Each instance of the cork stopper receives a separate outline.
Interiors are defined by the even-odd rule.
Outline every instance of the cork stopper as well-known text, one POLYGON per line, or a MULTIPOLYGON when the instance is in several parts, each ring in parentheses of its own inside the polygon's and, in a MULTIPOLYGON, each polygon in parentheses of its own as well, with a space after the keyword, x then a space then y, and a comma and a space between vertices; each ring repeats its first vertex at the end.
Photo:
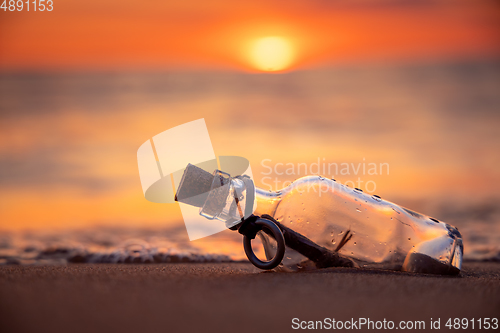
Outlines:
POLYGON ((227 203, 228 196, 230 192, 230 179, 229 175, 225 174, 218 170, 214 172, 213 180, 211 190, 203 206, 202 211, 202 215, 211 219, 219 215, 225 207, 227 203))
POLYGON ((210 173, 192 164, 189 164, 185 169, 175 196, 176 201, 199 207, 203 206, 210 191, 214 176, 210 173))

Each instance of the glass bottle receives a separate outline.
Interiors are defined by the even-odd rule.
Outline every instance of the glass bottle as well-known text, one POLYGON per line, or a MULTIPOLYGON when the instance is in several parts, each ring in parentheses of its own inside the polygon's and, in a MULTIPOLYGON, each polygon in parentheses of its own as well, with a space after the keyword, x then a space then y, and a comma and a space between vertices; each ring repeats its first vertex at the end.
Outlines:
MULTIPOLYGON (((286 241, 286 233, 297 233, 316 245, 321 252, 337 254, 341 258, 349 261, 341 260, 337 266, 371 267, 416 272, 440 274, 459 274, 461 267, 463 248, 461 235, 456 228, 434 218, 420 214, 382 199, 378 196, 365 194, 362 190, 348 187, 333 180, 317 176, 308 176, 297 180, 285 188, 276 192, 271 192, 256 188, 256 215, 267 215, 276 220, 284 232, 286 241)), ((289 247, 288 241, 283 264, 284 268, 294 270, 329 266, 328 262, 323 262, 322 255, 306 256, 302 253, 289 247)), ((260 232, 267 253, 273 253, 272 242, 267 234, 260 232)))
MULTIPOLYGON (((281 229, 287 247, 281 269, 296 270, 339 266, 377 268, 436 274, 458 274, 461 268, 463 249, 462 237, 455 227, 431 217, 417 213, 374 195, 365 194, 362 190, 348 187, 333 180, 318 176, 311 176, 300 178, 285 188, 276 192, 266 191, 255 187, 253 181, 245 175, 232 178, 229 174, 217 170, 212 174, 192 165, 187 166, 175 198, 180 202, 200 207, 200 215, 212 220, 216 219, 225 222, 227 228, 237 229, 243 219, 249 218, 252 214, 271 220, 281 229)), ((259 232, 268 261, 274 257, 275 249, 272 233, 259 232)))

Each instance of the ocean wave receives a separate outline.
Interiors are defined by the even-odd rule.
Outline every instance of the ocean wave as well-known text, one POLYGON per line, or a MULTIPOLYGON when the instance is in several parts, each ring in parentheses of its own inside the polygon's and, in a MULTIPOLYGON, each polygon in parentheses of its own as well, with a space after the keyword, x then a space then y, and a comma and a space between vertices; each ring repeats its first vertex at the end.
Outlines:
POLYGON ((232 262, 242 260, 241 256, 233 251, 211 251, 206 249, 211 246, 205 242, 190 242, 186 239, 180 239, 178 230, 170 230, 171 237, 165 236, 163 231, 119 228, 98 228, 90 230, 72 230, 33 232, 14 232, 6 233, 0 236, 0 264, 42 265, 51 264, 84 263, 176 263, 187 262, 191 263, 204 262, 232 262))
MULTIPOLYGON (((8 232, 0 235, 0 265, 41 265, 81 263, 108 263, 112 264, 157 263, 212 263, 237 262, 246 260, 241 241, 241 235, 230 231, 224 232, 190 243, 182 228, 157 230, 152 229, 116 228, 103 227, 80 230, 68 230, 28 232, 8 232)), ((476 224, 473 229, 461 231, 463 235, 470 235, 465 240, 465 261, 491 261, 500 262, 500 246, 497 237, 498 233, 488 233, 484 226, 476 224)))

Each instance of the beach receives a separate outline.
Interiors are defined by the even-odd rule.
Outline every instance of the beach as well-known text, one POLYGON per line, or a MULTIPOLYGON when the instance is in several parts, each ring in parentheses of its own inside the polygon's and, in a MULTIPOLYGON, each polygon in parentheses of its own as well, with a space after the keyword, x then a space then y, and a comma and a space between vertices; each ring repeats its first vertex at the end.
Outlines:
POLYGON ((500 31, 500 1, 484 0, 260 1, 99 1, 0 1, 0 22, 0 333, 286 332, 299 330, 442 331, 500 332, 500 31), (275 263, 271 271, 259 270, 275 263))
POLYGON ((276 332, 293 331, 292 320, 309 321, 322 321, 326 318, 345 321, 367 318, 373 321, 384 320, 393 321, 398 325, 400 321, 425 321, 425 331, 430 330, 430 321, 440 319, 441 330, 449 330, 445 325, 448 318, 498 318, 500 311, 500 262, 465 262, 459 277, 438 276, 387 271, 349 268, 332 268, 296 273, 264 272, 247 263, 116 264, 76 264, 45 266, 6 265, 0 267, 0 332, 193 332, 197 331, 228 332, 276 332))

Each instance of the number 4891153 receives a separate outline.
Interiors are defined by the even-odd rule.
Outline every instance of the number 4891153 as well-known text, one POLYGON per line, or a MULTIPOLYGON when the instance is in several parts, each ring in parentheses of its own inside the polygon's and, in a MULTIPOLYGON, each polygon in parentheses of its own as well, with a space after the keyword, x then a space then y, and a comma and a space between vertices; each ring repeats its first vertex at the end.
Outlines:
POLYGON ((19 0, 4 0, 1 5, 0 8, 6 11, 30 11, 30 9, 33 11, 53 11, 53 0, 35 0, 31 1, 29 0, 25 1, 19 0))

